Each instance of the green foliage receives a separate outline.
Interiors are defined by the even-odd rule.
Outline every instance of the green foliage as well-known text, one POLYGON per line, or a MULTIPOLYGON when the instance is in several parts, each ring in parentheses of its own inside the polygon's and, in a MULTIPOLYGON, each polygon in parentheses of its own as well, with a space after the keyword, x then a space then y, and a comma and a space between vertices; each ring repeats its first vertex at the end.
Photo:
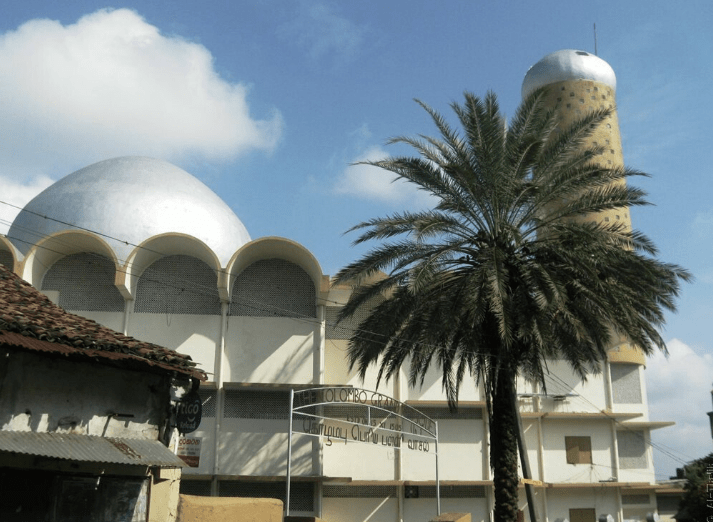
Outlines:
POLYGON ((686 483, 684 487, 685 492, 681 502, 680 509, 676 516, 678 522, 695 521, 713 521, 713 452, 705 457, 694 461, 685 467, 685 473, 686 483))
MULTIPOLYGON (((493 441, 515 429, 512 407, 517 374, 545 385, 546 358, 564 358, 581 377, 599 369, 613 338, 624 335, 647 354, 666 345, 657 331, 664 321, 664 311, 674 309, 680 281, 691 278, 683 268, 657 261, 655 247, 645 236, 618 223, 585 221, 581 218, 598 212, 647 204, 642 191, 626 185, 625 179, 645 174, 622 167, 604 167, 595 161, 602 150, 584 145, 586 139, 611 115, 607 109, 590 113, 567 129, 558 129, 554 113, 543 105, 543 91, 537 91, 521 104, 510 124, 502 117, 493 92, 482 99, 467 92, 463 104, 451 104, 461 127, 455 131, 441 115, 421 102, 441 136, 397 137, 390 142, 410 145, 418 154, 414 157, 395 157, 366 163, 386 170, 436 197, 432 210, 399 213, 358 224, 352 230, 360 233, 354 243, 379 242, 378 246, 337 273, 336 282, 357 285, 340 317, 347 318, 365 306, 372 309, 349 341, 349 363, 363 378, 371 365, 377 365, 379 380, 392 378, 403 364, 407 366, 410 386, 421 385, 432 363, 440 367, 443 388, 452 406, 457 404, 460 385, 466 376, 484 384, 493 441)), ((509 441, 491 446, 496 492, 495 521, 513 521, 512 498, 517 499, 517 469, 501 454, 518 450, 509 441)))

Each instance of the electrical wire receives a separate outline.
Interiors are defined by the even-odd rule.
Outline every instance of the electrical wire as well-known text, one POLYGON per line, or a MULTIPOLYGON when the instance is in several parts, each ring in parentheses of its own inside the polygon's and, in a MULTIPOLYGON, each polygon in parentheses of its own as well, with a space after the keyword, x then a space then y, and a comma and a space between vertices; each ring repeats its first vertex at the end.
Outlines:
MULTIPOLYGON (((310 324, 316 327, 322 324, 316 317, 297 313, 293 310, 252 299, 248 301, 242 298, 240 305, 258 312, 270 314, 261 317, 267 318, 276 316, 285 317, 310 324)), ((594 408, 595 412, 611 420, 618 426, 642 436, 646 444, 674 461, 683 465, 693 459, 681 453, 681 457, 674 455, 675 450, 659 443, 654 443, 643 436, 641 430, 635 430, 620 421, 605 411, 598 408, 594 402, 579 394, 577 399, 594 408)), ((64 225, 76 230, 80 230, 163 257, 166 253, 154 250, 143 245, 138 245, 95 230, 79 226, 22 208, 16 205, 0 200, 0 203, 64 225)), ((173 283, 169 283, 163 280, 153 279, 147 279, 152 282, 168 286, 190 294, 208 296, 217 295, 217 288, 199 285, 188 279, 178 279, 173 283)), ((21 228, 21 230, 37 239, 35 246, 61 256, 67 255, 64 251, 54 249, 44 245, 36 245, 39 241, 52 237, 52 243, 61 246, 76 248, 78 246, 69 241, 68 236, 56 236, 44 235, 29 229, 21 228)), ((329 323, 325 321, 327 328, 336 328, 349 331, 353 334, 359 332, 374 335, 382 335, 377 332, 370 332, 343 323, 329 323)), ((551 385, 558 385, 562 389, 572 391, 572 386, 554 373, 545 374, 551 385)), ((114 263, 117 273, 129 274, 121 265, 126 265, 126 260, 117 259, 118 263, 114 263)), ((322 298, 322 302, 342 307, 342 303, 322 298)), ((227 270, 211 268, 215 273, 231 275, 227 270)), ((19 238, 5 235, 6 239, 30 243, 19 238)), ((50 269, 37 256, 35 260, 41 264, 46 271, 50 269)), ((96 252, 82 252, 101 257, 108 257, 96 252)), ((415 346, 433 347, 414 341, 415 346)), ((0 220, 0 223, 10 224, 5 220, 0 220)), ((488 356, 496 358, 500 356, 493 354, 488 356)))

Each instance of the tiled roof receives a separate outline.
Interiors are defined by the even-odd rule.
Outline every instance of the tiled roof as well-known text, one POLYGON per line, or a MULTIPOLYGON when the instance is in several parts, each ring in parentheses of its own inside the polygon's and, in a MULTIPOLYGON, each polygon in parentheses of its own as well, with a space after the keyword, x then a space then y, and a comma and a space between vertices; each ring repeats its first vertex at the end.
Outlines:
POLYGON ((179 373, 202 380, 206 380, 206 373, 196 368, 196 363, 188 356, 154 344, 140 341, 100 325, 94 321, 68 312, 53 303, 44 295, 0 263, 0 344, 25 349, 74 356, 88 357, 100 362, 104 360, 135 367, 145 365, 179 373))

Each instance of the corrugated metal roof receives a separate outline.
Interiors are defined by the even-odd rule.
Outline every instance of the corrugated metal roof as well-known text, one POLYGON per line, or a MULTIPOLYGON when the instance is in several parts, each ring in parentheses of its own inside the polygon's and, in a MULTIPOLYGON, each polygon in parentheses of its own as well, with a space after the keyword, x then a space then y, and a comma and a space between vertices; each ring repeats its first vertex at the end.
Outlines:
POLYGON ((184 467, 185 463, 157 440, 101 437, 66 433, 45 433, 10 431, 0 431, 0 451, 82 462, 92 462, 148 466, 175 467, 184 467))

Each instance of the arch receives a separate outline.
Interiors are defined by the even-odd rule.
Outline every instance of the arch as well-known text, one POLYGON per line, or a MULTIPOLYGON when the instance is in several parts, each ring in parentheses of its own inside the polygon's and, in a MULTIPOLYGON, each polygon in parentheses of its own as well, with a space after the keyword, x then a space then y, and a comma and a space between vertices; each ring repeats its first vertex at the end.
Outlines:
POLYGON ((59 292, 57 303, 65 309, 76 311, 124 312, 125 301, 115 284, 116 276, 116 267, 112 260, 106 256, 93 252, 80 252, 65 256, 57 260, 45 273, 40 283, 40 290, 45 293, 54 292, 59 292))
POLYGON ((42 281, 47 271, 61 258, 75 254, 84 253, 92 253, 109 259, 113 266, 116 274, 114 283, 123 276, 114 251, 104 239, 88 231, 76 230, 68 230, 52 234, 42 239, 29 249, 23 263, 21 277, 37 288, 41 287, 42 281))
POLYGON ((144 271, 161 258, 171 256, 185 256, 198 259, 213 270, 216 276, 216 287, 222 300, 227 300, 227 281, 217 256, 204 242, 192 236, 176 233, 167 233, 152 237, 137 246, 128 257, 125 267, 125 278, 122 282, 121 291, 132 299, 136 294, 137 284, 144 271))
POLYGON ((316 318, 316 291, 310 276, 297 264, 280 258, 258 259, 237 275, 231 294, 230 316, 316 318))
POLYGON ((230 315, 273 317, 316 317, 317 298, 328 290, 328 282, 322 274, 321 268, 312 254, 298 243, 284 238, 269 237, 251 242, 236 253, 230 266, 231 300, 230 315))
POLYGON ((21 254, 16 247, 12 244, 8 238, 4 236, 0 236, 0 263, 6 266, 11 271, 15 272, 21 258, 21 254))
POLYGON ((308 274, 314 285, 316 293, 322 296, 324 292, 328 291, 328 283, 317 260, 311 252, 297 242, 284 238, 271 236, 252 241, 241 248, 234 254, 228 266, 228 273, 230 277, 230 288, 234 283, 236 276, 255 261, 274 258, 291 262, 298 266, 308 274))
POLYGON ((158 258, 142 272, 137 281, 135 295, 134 313, 155 313, 205 315, 221 315, 221 302, 218 290, 217 274, 212 267, 199 258, 183 254, 174 254, 158 258))

